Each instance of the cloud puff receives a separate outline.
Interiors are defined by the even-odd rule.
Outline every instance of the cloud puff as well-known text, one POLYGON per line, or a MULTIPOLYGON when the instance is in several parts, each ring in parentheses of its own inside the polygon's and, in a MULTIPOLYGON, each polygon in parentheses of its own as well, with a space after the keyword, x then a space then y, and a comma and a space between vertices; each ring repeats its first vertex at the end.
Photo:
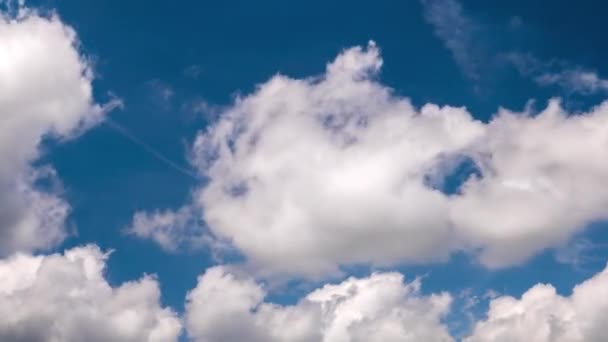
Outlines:
POLYGON ((104 254, 94 245, 67 250, 63 255, 57 254, 42 256, 19 254, 0 260, 0 318, 0 340, 5 341, 126 341, 141 341, 156 342, 176 341, 181 329, 181 324, 175 313, 168 309, 162 308, 159 303, 160 291, 156 280, 152 277, 146 276, 139 280, 126 283, 114 288, 102 276, 108 254, 104 254))
POLYGON ((48 137, 62 139, 70 138, 99 121, 105 109, 93 103, 91 83, 92 75, 88 62, 79 54, 76 33, 56 16, 43 17, 33 11, 20 7, 14 15, 0 11, 0 122, 0 204, 0 255, 10 253, 16 250, 32 250, 48 248, 60 242, 65 236, 64 222, 70 206, 58 196, 57 192, 51 189, 43 191, 35 185, 42 178, 55 178, 52 169, 46 167, 45 172, 31 166, 31 162, 39 158, 41 141, 48 137))
MULTIPOLYGON (((248 265, 261 275, 276 274, 316 277, 334 272, 342 265, 361 263, 380 265, 443 260, 456 250, 473 253, 487 267, 500 267, 520 263, 543 249, 560 246, 589 223, 607 218, 608 197, 600 186, 608 181, 608 164, 603 156, 608 138, 608 102, 582 114, 568 114, 555 99, 540 113, 501 110, 487 123, 476 121, 464 108, 444 107, 428 104, 418 109, 374 79, 382 63, 377 47, 372 43, 366 49, 357 47, 346 50, 328 65, 325 75, 304 79, 293 79, 279 75, 260 85, 254 93, 242 98, 222 113, 217 123, 198 135, 193 148, 193 162, 208 180, 195 194, 193 205, 213 235, 230 242, 247 257, 248 265), (469 176, 456 193, 446 194, 439 190, 447 175, 456 170, 463 160, 472 160, 478 172, 469 176)), ((172 218, 168 224, 156 224, 160 216, 137 216, 134 225, 139 236, 182 241, 185 235, 195 235, 182 210, 162 217, 172 218)))
POLYGON ((488 266, 502 266, 520 262, 542 249, 566 242, 568 238, 591 222, 608 218, 608 194, 601 190, 601 185, 608 181, 608 164, 603 157, 608 139, 608 103, 604 103, 587 113, 570 115, 561 108, 558 101, 553 100, 542 113, 516 113, 502 109, 486 128, 486 135, 472 147, 473 156, 481 170, 482 179, 472 178, 464 185, 461 195, 452 198, 451 213, 453 222, 462 238, 475 246, 483 246, 482 261, 488 266))
POLYGON ((486 319, 477 323, 471 336, 464 340, 468 342, 485 341, 546 341, 558 342, 581 341, 598 342, 606 340, 605 328, 608 323, 608 267, 590 279, 576 286, 570 296, 565 297, 558 294, 553 286, 549 285, 539 284, 531 288, 518 299, 511 297, 500 297, 492 300, 486 319))
POLYGON ((299 342, 310 341, 352 342, 357 341, 452 341, 445 326, 440 321, 449 308, 451 297, 447 294, 424 296, 419 293, 420 282, 405 283, 400 273, 376 273, 367 278, 350 278, 337 285, 326 285, 310 293, 294 305, 284 306, 264 302, 265 290, 251 278, 241 277, 221 266, 209 269, 199 278, 197 287, 189 293, 186 308, 187 333, 195 341, 265 341, 299 342))

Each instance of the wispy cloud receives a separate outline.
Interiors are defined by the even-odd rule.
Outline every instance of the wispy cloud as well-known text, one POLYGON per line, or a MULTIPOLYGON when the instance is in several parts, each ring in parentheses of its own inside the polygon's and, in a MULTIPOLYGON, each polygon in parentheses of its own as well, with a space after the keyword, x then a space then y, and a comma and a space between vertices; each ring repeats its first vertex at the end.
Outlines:
POLYGON ((480 54, 479 48, 475 44, 475 37, 477 29, 477 25, 468 17, 464 14, 462 6, 459 2, 452 0, 421 0, 424 10, 424 16, 427 22, 431 24, 437 37, 443 42, 445 46, 451 53, 455 61, 466 76, 472 79, 480 79, 480 54))
POLYGON ((577 69, 569 69, 553 73, 544 73, 536 77, 535 80, 539 85, 555 85, 559 86, 568 92, 584 94, 585 95, 608 91, 608 80, 600 78, 596 72, 577 69))
POLYGON ((194 79, 198 79, 201 75, 203 71, 202 67, 200 65, 194 64, 184 68, 183 73, 186 77, 194 79))
POLYGON ((570 94, 591 95, 601 93, 608 93, 608 80, 601 78, 597 72, 559 59, 542 60, 530 53, 524 53, 512 52, 502 56, 503 60, 514 66, 519 73, 524 77, 531 79, 540 86, 556 86, 562 89, 565 93, 570 94))
MULTIPOLYGON (((593 95, 599 93, 608 93, 608 79, 603 79, 596 71, 558 59, 542 60, 531 53, 495 51, 489 51, 487 41, 484 41, 482 32, 489 30, 467 14, 462 5, 457 0, 420 0, 423 6, 425 20, 433 26, 435 34, 451 53, 455 62, 466 77, 477 82, 500 66, 513 65, 523 78, 530 79, 540 87, 555 86, 560 88, 567 94, 593 95)), ((521 29, 524 25, 521 16, 512 16, 507 25, 507 29, 512 30, 521 29)))
POLYGON ((165 82, 161 80, 157 79, 153 79, 146 82, 145 87, 150 94, 152 101, 162 108, 169 109, 172 105, 172 101, 175 95, 175 91, 172 86, 165 82))

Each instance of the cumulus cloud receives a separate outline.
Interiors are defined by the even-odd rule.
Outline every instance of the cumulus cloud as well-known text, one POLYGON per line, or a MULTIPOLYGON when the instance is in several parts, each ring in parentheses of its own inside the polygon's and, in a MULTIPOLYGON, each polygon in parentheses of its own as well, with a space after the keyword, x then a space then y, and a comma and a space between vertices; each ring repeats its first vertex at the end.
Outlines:
MULTIPOLYGON (((303 79, 294 79, 279 75, 260 85, 255 92, 238 100, 221 114, 217 123, 198 135, 193 148, 193 161, 207 181, 195 194, 193 203, 212 235, 230 242, 247 257, 248 265, 261 275, 278 274, 317 277, 337 271, 341 265, 364 263, 379 265, 443 260, 456 250, 474 254, 487 267, 500 267, 520 263, 542 250, 566 244, 569 238, 593 221, 607 219, 608 196, 600 189, 608 180, 608 164, 603 156, 608 135, 608 102, 586 113, 568 114, 555 99, 541 113, 501 110, 487 123, 476 121, 466 109, 428 104, 418 109, 377 81, 376 76, 382 64, 378 48, 371 42, 367 48, 356 47, 344 51, 328 66, 324 75, 303 79), (455 194, 440 192, 442 180, 457 168, 463 160, 472 160, 478 172, 468 176, 455 194)), ((166 224, 160 231, 173 241, 193 232, 166 224)), ((137 230, 147 232, 146 226, 153 226, 140 218, 137 230)))
POLYGON ((55 178, 53 172, 41 172, 30 164, 39 157, 41 141, 46 138, 68 139, 99 121, 107 109, 95 104, 92 97, 92 74, 88 61, 78 52, 78 41, 74 30, 62 23, 56 15, 44 16, 21 6, 10 13, 0 12, 0 122, 0 157, 2 161, 0 165, 0 253, 5 255, 17 250, 32 250, 48 248, 60 242, 66 235, 64 223, 70 207, 54 190, 44 191, 35 185, 42 178, 55 178))
POLYGON ((521 262, 542 249, 563 244, 576 232, 594 221, 608 219, 608 194, 601 190, 601 185, 608 181, 608 165, 603 157, 608 137, 608 103, 604 103, 587 113, 570 115, 561 108, 558 101, 553 100, 544 111, 536 114, 526 112, 518 113, 503 110, 487 125, 484 137, 473 146, 473 156, 481 170, 482 178, 471 178, 464 186, 461 195, 452 198, 451 212, 452 220, 462 238, 475 246, 483 246, 482 262, 490 266, 502 266, 521 262))
POLYGON ((159 305, 160 291, 157 282, 153 277, 146 276, 139 280, 125 283, 117 287, 112 287, 104 278, 103 273, 109 253, 104 253, 95 246, 85 246, 66 251, 63 255, 57 254, 38 256, 19 254, 0 260, 0 329, 0 341, 29 341, 33 342, 72 341, 140 341, 157 342, 176 341, 181 331, 181 324, 175 313, 159 305))
POLYGON ((377 47, 372 43, 365 49, 358 47, 346 50, 331 63, 322 77, 300 80, 277 76, 260 86, 254 94, 237 101, 207 133, 199 135, 194 145, 195 162, 210 181, 195 199, 204 211, 204 219, 214 234, 231 240, 262 272, 293 272, 314 275, 335 271, 337 265, 362 262, 390 264, 402 261, 425 261, 445 258, 453 247, 453 232, 449 225, 448 198, 425 183, 428 175, 433 173, 439 161, 459 153, 483 134, 483 125, 473 120, 463 108, 439 107, 429 104, 418 111, 406 100, 392 95, 391 90, 372 80, 382 64, 377 47))
POLYGON ((560 342, 579 341, 600 342, 606 339, 605 328, 608 323, 608 267, 590 279, 576 286, 570 296, 562 296, 556 293, 555 289, 552 285, 539 284, 526 291, 520 299, 506 296, 495 298, 490 304, 490 308, 486 319, 477 323, 471 336, 464 340, 468 342, 485 341, 517 341, 560 342))
POLYGON ((451 298, 448 294, 420 295, 420 281, 405 283, 402 275, 397 273, 376 273, 367 278, 350 278, 339 284, 324 286, 310 293, 294 305, 283 306, 264 302, 266 290, 251 278, 240 276, 223 267, 215 267, 207 270, 199 279, 197 287, 189 293, 186 308, 186 323, 189 336, 195 341, 213 342, 249 341, 276 341, 287 342, 322 341, 343 342, 366 341, 453 341, 441 320, 449 309, 451 298))

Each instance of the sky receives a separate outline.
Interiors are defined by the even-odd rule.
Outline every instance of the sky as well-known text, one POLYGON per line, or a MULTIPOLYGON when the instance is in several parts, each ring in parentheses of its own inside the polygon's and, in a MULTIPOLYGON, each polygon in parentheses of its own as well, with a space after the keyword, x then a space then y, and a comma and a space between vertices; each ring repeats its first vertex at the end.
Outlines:
POLYGON ((0 341, 326 341, 603 341, 608 317, 608 192, 604 190, 608 177, 608 73, 602 14, 607 9, 596 1, 483 1, 475 0, 339 1, 151 1, 0 0, 0 197, 0 341))

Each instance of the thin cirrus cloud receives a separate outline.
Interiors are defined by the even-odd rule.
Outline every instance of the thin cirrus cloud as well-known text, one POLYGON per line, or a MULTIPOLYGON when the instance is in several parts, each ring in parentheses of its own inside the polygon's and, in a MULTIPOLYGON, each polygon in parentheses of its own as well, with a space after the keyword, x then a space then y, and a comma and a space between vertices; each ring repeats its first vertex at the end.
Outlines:
POLYGON ((481 50, 482 46, 476 36, 478 29, 478 24, 465 15, 462 5, 458 1, 452 0, 420 0, 423 7, 424 18, 433 27, 435 35, 439 38, 450 52, 454 60, 465 76, 474 80, 478 80, 481 76, 481 68, 488 63, 481 50))
MULTIPOLYGON (((480 35, 483 25, 467 14, 461 3, 455 0, 421 0, 425 20, 432 26, 437 37, 451 54, 456 64, 465 76, 475 82, 481 81, 482 77, 507 65, 513 66, 522 77, 530 79, 539 86, 544 87, 552 86, 560 88, 566 94, 590 95, 608 92, 608 80, 604 79, 595 71, 560 60, 542 60, 530 52, 510 51, 508 47, 503 47, 504 51, 490 51, 488 42, 480 35)), ((511 17, 507 26, 510 30, 519 29, 524 25, 521 17, 511 17)))
MULTIPOLYGON (((342 265, 364 263, 386 266, 410 262, 425 262, 445 260, 456 251, 471 253, 486 267, 497 268, 521 263, 544 249, 561 246, 588 224, 607 217, 608 198, 600 185, 608 181, 608 165, 603 157, 605 142, 608 137, 608 104, 602 104, 586 113, 571 115, 563 110, 557 100, 550 101, 546 109, 538 113, 501 110, 487 123, 476 121, 466 109, 428 104, 416 110, 406 98, 397 96, 374 78, 382 64, 379 49, 372 42, 367 48, 355 47, 344 51, 328 65, 324 76, 294 79, 279 75, 258 86, 255 92, 239 99, 222 113, 216 124, 197 137, 193 147, 193 162, 209 181, 195 191, 192 205, 213 236, 229 242, 247 258, 247 266, 261 275, 294 275, 314 278, 337 272, 342 265), (440 192, 441 179, 464 159, 473 160, 479 172, 468 177, 455 194, 440 192)), ((136 225, 132 233, 144 238, 173 237, 183 242, 184 236, 166 233, 167 229, 188 233, 188 229, 180 228, 179 220, 157 225, 143 213, 138 213, 139 222, 149 222, 149 226, 136 225)))

